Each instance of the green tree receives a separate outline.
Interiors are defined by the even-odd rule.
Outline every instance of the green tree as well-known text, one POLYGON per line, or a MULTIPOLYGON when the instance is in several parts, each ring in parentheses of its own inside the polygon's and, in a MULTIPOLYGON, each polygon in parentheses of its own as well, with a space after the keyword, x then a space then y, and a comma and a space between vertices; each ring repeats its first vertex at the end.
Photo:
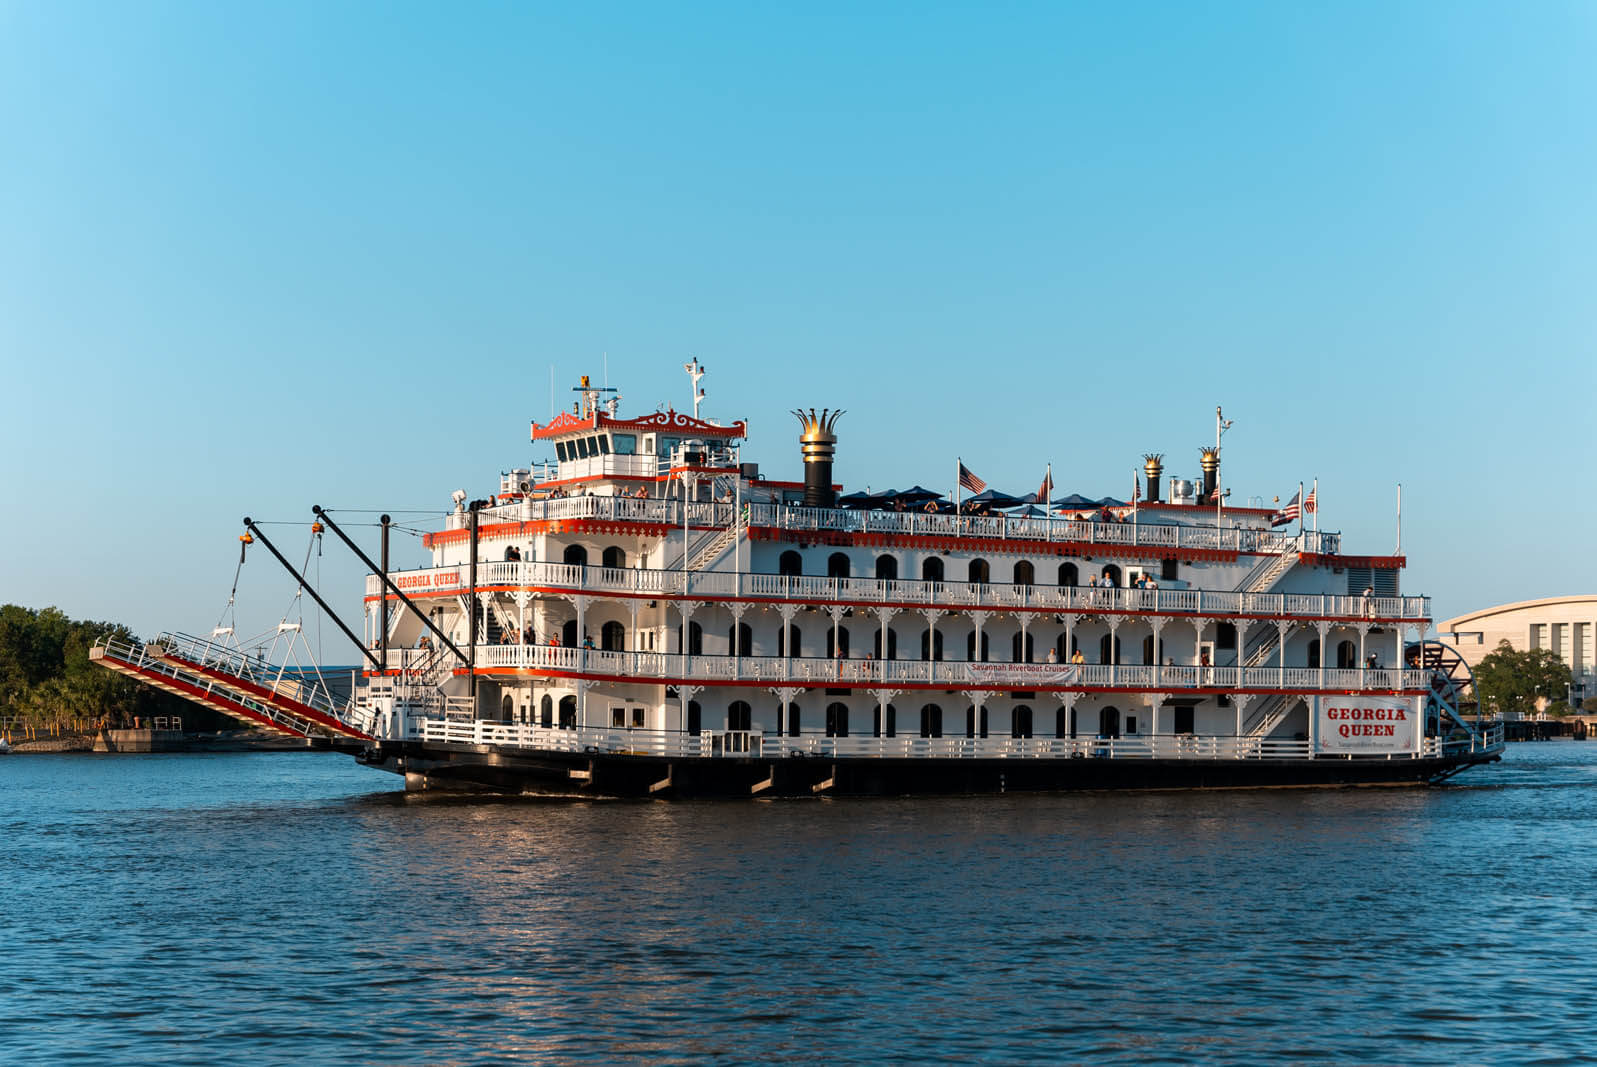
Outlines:
POLYGON ((1475 689, 1482 709, 1498 717, 1514 711, 1527 716, 1536 713, 1538 697, 1560 703, 1564 701, 1572 676, 1567 666, 1548 649, 1516 651, 1505 639, 1473 669, 1475 689))

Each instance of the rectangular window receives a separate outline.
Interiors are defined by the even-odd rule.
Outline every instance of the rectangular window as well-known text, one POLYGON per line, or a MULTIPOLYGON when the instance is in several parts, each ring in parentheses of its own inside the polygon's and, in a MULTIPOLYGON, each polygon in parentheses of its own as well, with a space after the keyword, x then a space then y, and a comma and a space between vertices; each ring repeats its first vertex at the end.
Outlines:
POLYGON ((640 707, 636 707, 632 709, 632 726, 635 728, 643 728, 645 724, 645 709, 640 707))
POLYGON ((556 446, 557 457, 559 461, 564 462, 571 458, 568 454, 567 446, 565 442, 556 442, 556 446))
POLYGON ((1190 706, 1177 706, 1174 710, 1174 734, 1191 734, 1195 733, 1194 724, 1194 708, 1190 706))
POLYGON ((636 435, 630 434, 613 434, 614 452, 620 455, 630 455, 636 452, 636 435))
POLYGON ((680 442, 680 438, 668 437, 661 437, 659 440, 659 454, 669 458, 672 453, 678 446, 680 442))
POLYGON ((1531 624, 1529 628, 1529 649, 1534 650, 1546 647, 1546 624, 1531 624))
POLYGON ((1133 715, 1128 715, 1125 720, 1126 724, 1126 729, 1125 731, 1127 735, 1135 735, 1137 732, 1137 718, 1133 715))
POLYGON ((1161 561, 1160 581, 1169 581, 1178 580, 1178 560, 1173 558, 1168 558, 1161 561))
POLYGON ((1572 667, 1577 670, 1589 671, 1593 668, 1591 638, 1591 623, 1582 622, 1574 624, 1574 642, 1572 667))
POLYGON ((609 454, 610 450, 610 443, 608 435, 598 435, 596 438, 596 449, 598 454, 609 454))
POLYGON ((1567 624, 1552 624, 1552 640, 1551 649, 1555 656, 1568 664, 1568 650, 1566 642, 1567 624))
POLYGON ((581 459, 586 459, 590 455, 588 445, 588 440, 585 438, 578 438, 574 443, 576 447, 577 456, 581 459))
POLYGON ((1361 595, 1365 589, 1372 586, 1372 569, 1367 567, 1349 567, 1346 574, 1347 582, 1347 595, 1354 596, 1361 595))
POLYGON ((621 707, 612 707, 611 724, 613 728, 621 728, 625 726, 626 718, 626 709, 621 707))

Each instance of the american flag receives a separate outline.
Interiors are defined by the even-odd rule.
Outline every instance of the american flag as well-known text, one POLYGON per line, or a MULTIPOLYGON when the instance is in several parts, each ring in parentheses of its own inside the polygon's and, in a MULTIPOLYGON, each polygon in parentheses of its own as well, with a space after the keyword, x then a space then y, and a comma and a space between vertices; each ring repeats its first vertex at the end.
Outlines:
POLYGON ((960 461, 958 465, 958 482, 960 487, 974 493, 980 493, 986 490, 988 484, 972 472, 960 461))
POLYGON ((1036 495, 1038 503, 1046 507, 1049 503, 1050 498, 1054 488, 1051 476, 1051 465, 1045 473, 1045 476, 1036 495))
POLYGON ((1300 517, 1300 505, 1301 487, 1286 506, 1272 516, 1271 521, 1272 527, 1284 525, 1300 517))
POLYGON ((1317 510, 1317 487, 1314 487, 1303 501, 1303 511, 1308 514, 1314 514, 1317 510))

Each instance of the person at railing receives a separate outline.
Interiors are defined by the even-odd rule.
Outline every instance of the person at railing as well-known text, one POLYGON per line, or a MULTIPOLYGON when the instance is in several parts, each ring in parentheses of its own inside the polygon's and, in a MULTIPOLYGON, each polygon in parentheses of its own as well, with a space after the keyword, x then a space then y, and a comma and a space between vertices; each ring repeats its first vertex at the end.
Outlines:
POLYGON ((422 650, 430 650, 431 646, 430 634, 423 633, 419 640, 417 647, 422 650))
POLYGON ((1374 591, 1371 586, 1367 586, 1361 594, 1362 608, 1362 612, 1365 618, 1374 618, 1374 608, 1373 597, 1374 591))
POLYGON ((513 544, 506 547, 504 554, 504 561, 511 562, 517 562, 521 561, 521 554, 519 548, 513 544))
POLYGON ((636 492, 632 495, 637 499, 647 499, 648 495, 647 487, 640 485, 636 492))
POLYGON ((1070 662, 1075 665, 1084 665, 1086 662, 1084 655, 1078 646, 1071 656, 1070 662))
POLYGON ((522 631, 522 643, 526 645, 533 645, 537 644, 535 633, 532 625, 528 624, 522 631))

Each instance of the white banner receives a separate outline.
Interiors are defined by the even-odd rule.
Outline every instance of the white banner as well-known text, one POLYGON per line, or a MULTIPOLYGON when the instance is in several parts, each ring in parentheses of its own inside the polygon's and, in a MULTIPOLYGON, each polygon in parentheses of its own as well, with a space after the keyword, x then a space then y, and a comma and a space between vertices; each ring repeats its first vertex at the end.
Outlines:
POLYGON ((1410 702, 1402 698, 1366 696, 1330 696, 1321 698, 1318 735, 1318 750, 1327 753, 1367 753, 1378 754, 1413 752, 1415 745, 1417 717, 1410 702))
POLYGON ((1027 685, 1045 686, 1076 684, 1078 672, 1073 665, 1007 663, 973 663, 966 668, 971 684, 1027 685))

